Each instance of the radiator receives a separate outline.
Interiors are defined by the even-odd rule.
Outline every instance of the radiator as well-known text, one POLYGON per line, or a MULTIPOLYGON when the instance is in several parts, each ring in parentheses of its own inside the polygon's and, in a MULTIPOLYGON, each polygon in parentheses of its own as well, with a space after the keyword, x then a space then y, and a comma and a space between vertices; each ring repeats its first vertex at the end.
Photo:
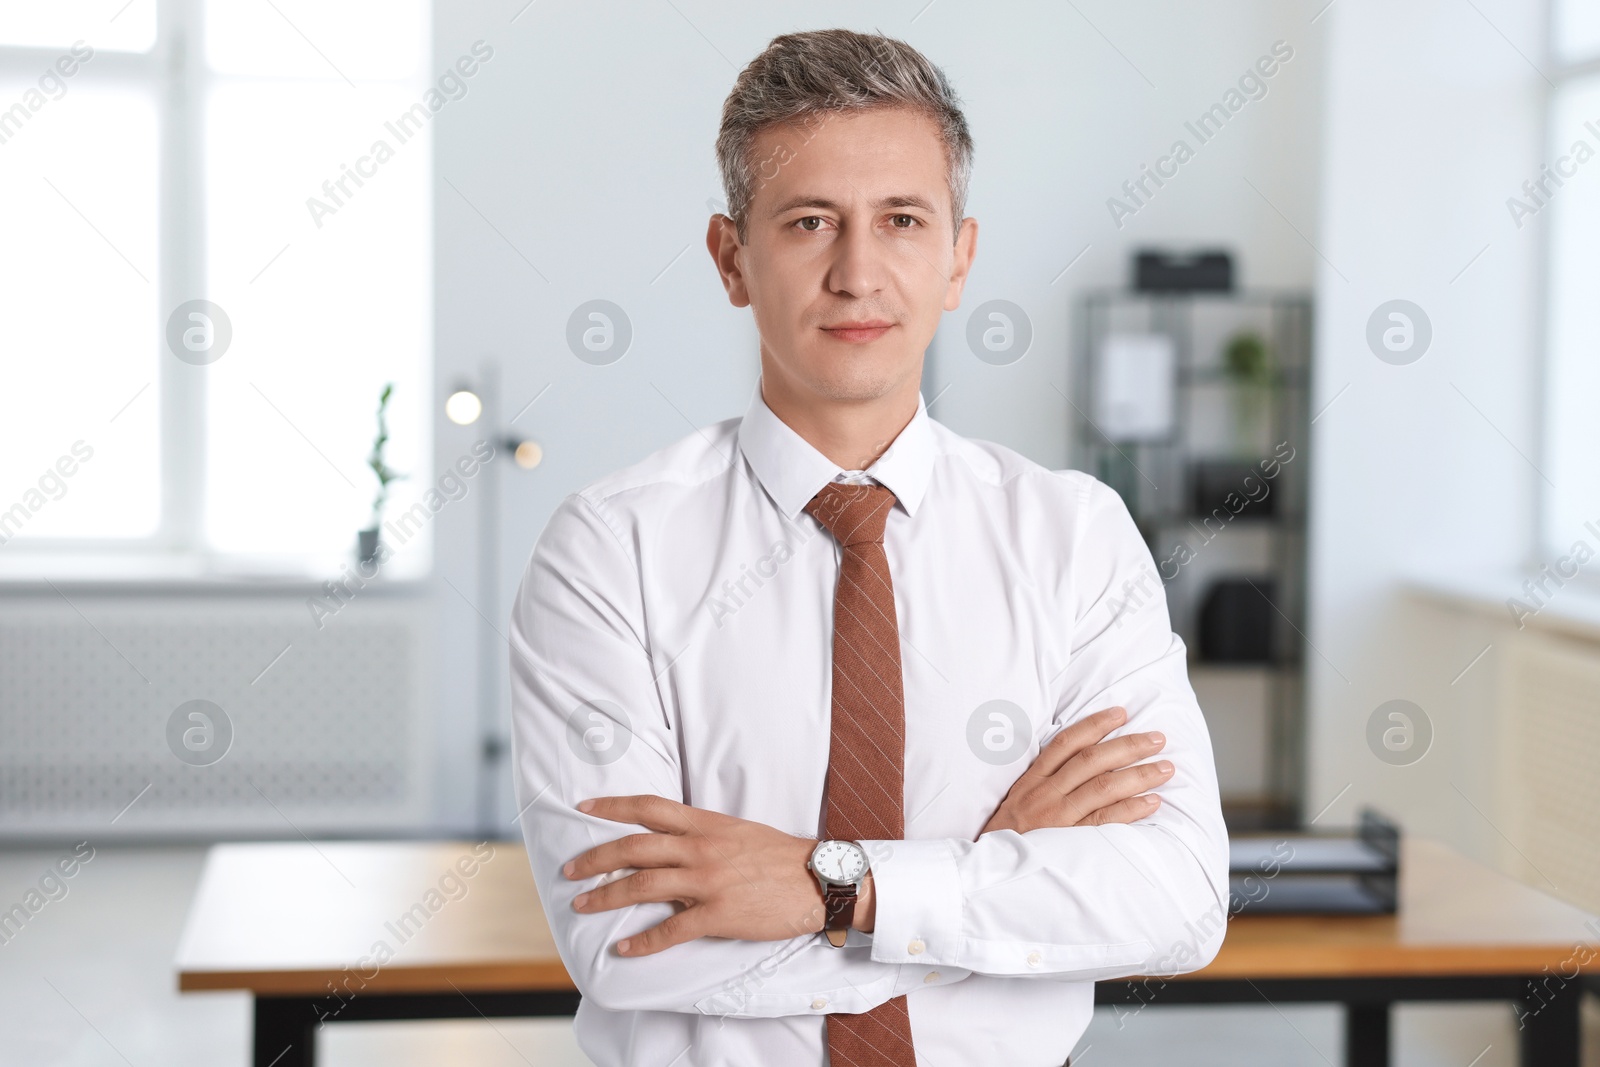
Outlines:
POLYGON ((302 596, 93 597, 72 593, 0 600, 0 833, 7 836, 272 835, 400 830, 423 824, 430 812, 427 703, 429 646, 422 600, 368 589, 317 621, 302 596))
POLYGON ((1588 910, 1600 910, 1600 642, 1578 641, 1547 631, 1531 628, 1511 634, 1499 692, 1500 809, 1508 820, 1502 832, 1515 846, 1507 846, 1504 858, 1508 870, 1522 869, 1529 884, 1549 889, 1588 910))

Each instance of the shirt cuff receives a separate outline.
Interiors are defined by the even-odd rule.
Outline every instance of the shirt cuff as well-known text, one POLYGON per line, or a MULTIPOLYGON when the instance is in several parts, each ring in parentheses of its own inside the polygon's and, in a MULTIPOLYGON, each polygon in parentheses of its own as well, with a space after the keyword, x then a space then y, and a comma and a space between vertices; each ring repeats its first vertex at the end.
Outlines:
POLYGON ((858 1014, 870 1011, 894 997, 907 995, 917 989, 963 981, 970 972, 958 968, 906 967, 884 967, 869 960, 867 939, 858 931, 851 930, 846 945, 839 949, 827 944, 822 935, 795 940, 693 1005, 702 1014, 741 1018, 774 1018, 835 1013, 858 1014), (809 984, 785 968, 797 965, 815 980, 809 984))
POLYGON ((860 841, 870 858, 875 900, 875 914, 871 958, 879 963, 960 966, 963 903, 957 857, 950 841, 941 839, 860 841))

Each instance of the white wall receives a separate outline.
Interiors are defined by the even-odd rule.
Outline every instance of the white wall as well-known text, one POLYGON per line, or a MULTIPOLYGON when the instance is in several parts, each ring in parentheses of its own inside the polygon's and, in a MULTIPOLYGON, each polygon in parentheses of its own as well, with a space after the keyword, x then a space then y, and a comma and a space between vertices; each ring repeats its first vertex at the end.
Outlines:
POLYGON ((1456 680, 1488 638, 1402 596, 1407 575, 1463 576, 1520 565, 1530 554, 1537 474, 1522 454, 1537 456, 1537 227, 1515 230, 1504 204, 1539 165, 1542 78, 1521 55, 1541 56, 1540 4, 1480 2, 1481 15, 1454 3, 1389 4, 1376 0, 1340 0, 1319 22, 1327 38, 1321 213, 1317 227, 1318 361, 1312 410, 1326 409, 1315 424, 1310 589, 1310 773, 1303 806, 1314 815, 1343 792, 1322 823, 1350 822, 1361 803, 1374 802, 1402 817, 1408 828, 1444 837, 1487 857, 1496 838, 1490 794, 1489 686, 1500 654, 1495 650, 1456 680), (1418 703, 1434 725, 1434 749, 1413 766, 1393 767, 1375 759, 1364 738, 1368 717, 1382 702, 1399 698, 1418 703), (1378 360, 1365 342, 1367 319, 1378 305, 1395 297, 1415 301, 1433 322, 1433 345, 1419 361, 1398 367, 1378 360))
MULTIPOLYGON (((500 363, 507 417, 549 386, 516 427, 545 446, 545 462, 534 473, 508 472, 499 603, 478 606, 502 620, 531 545, 562 495, 701 426, 743 412, 757 377, 756 337, 747 311, 729 307, 702 243, 711 199, 722 196, 712 150, 722 103, 738 71, 779 32, 835 26, 880 30, 918 46, 947 71, 962 96, 977 143, 969 213, 981 221, 979 253, 963 310, 948 316, 933 349, 925 396, 949 386, 932 413, 963 434, 1001 441, 1053 467, 1069 464, 1067 385, 1073 297, 1081 288, 1123 285, 1132 248, 1145 244, 1225 244, 1237 250, 1241 282, 1248 286, 1310 288, 1316 255, 1300 234, 1315 230, 1320 68, 1329 25, 1300 10, 1262 0, 1125 7, 1108 2, 980 4, 915 0, 893 5, 724 3, 532 5, 516 0, 453 0, 436 4, 435 66, 441 68, 482 38, 496 53, 436 124, 438 387, 442 393, 491 355, 500 363), (1181 137, 1196 143, 1182 125, 1215 102, 1280 39, 1295 55, 1145 207, 1118 229, 1105 202, 1181 137), (1005 368, 980 364, 963 343, 967 310, 993 297, 1022 304, 1035 324, 1034 346, 1022 361, 1005 368), (612 367, 587 366, 565 347, 565 324, 576 305, 598 297, 622 305, 635 327, 632 349, 612 367)), ((478 621, 447 589, 441 602, 462 625, 444 650, 446 688, 464 702, 474 691, 466 646, 478 621)), ((465 591, 470 580, 471 523, 461 514, 439 528, 440 569, 465 591)), ((470 766, 459 731, 446 729, 446 777, 470 766)), ((471 436, 447 426, 439 433, 441 462, 471 436)))

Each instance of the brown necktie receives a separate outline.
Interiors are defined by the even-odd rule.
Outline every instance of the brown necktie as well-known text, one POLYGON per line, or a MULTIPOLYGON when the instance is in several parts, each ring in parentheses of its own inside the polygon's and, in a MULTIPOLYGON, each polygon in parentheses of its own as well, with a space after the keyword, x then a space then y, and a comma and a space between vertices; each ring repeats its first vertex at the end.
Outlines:
MULTIPOLYGON (((900 839, 904 837, 904 706, 899 637, 890 572, 883 544, 885 522, 897 498, 884 486, 828 483, 804 509, 827 528, 841 546, 841 563, 835 597, 830 752, 826 783, 826 838, 850 841, 900 839)), ((828 1014, 827 1039, 832 1067, 916 1067, 906 997, 899 996, 863 1014, 828 1014)))

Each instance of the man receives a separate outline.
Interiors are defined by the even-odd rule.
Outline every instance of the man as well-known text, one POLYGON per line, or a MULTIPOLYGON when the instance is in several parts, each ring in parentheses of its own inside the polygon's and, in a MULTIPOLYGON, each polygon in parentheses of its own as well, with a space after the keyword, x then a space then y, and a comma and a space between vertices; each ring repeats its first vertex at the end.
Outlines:
POLYGON ((1215 956, 1225 925, 1226 844, 1209 741, 1149 554, 1119 497, 1084 473, 1048 470, 999 445, 963 439, 927 417, 919 388, 924 355, 943 310, 956 310, 975 253, 977 221, 963 217, 972 142, 947 79, 920 54, 899 41, 836 30, 780 36, 741 73, 725 106, 718 146, 730 212, 713 217, 706 241, 734 306, 750 306, 760 333, 761 380, 745 415, 699 431, 563 500, 535 548, 514 609, 512 670, 516 789, 534 874, 561 955, 583 995, 575 1032, 596 1064, 1060 1065, 1088 1023, 1095 979, 1197 969, 1215 956))

